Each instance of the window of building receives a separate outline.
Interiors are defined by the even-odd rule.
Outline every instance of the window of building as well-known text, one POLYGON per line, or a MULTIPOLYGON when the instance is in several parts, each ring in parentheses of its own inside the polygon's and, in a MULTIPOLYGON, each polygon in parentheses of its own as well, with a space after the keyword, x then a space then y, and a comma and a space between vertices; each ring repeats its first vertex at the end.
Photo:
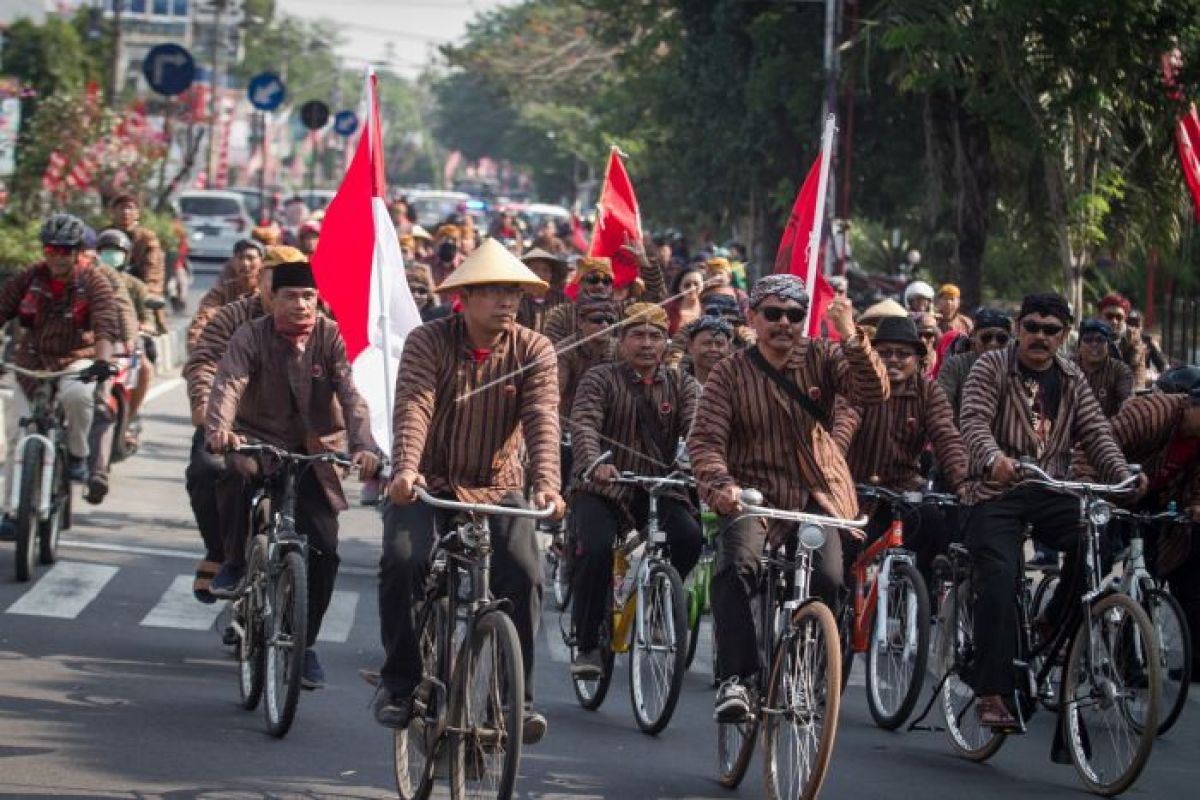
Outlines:
POLYGON ((173 12, 175 16, 182 17, 187 17, 189 13, 188 0, 173 0, 173 12))

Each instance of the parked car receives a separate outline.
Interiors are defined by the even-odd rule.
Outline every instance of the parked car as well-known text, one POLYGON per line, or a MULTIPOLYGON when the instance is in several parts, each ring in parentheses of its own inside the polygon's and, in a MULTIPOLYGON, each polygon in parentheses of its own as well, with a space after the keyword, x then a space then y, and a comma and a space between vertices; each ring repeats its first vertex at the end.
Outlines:
POLYGON ((249 235, 253 222, 242 194, 234 191, 210 190, 197 190, 182 192, 175 201, 182 222, 188 232, 189 258, 194 261, 224 261, 230 258, 237 241, 249 235))
MULTIPOLYGON (((248 213, 256 225, 263 217, 263 196, 257 187, 241 186, 231 186, 227 190, 241 194, 248 213)), ((277 193, 268 188, 265 197, 268 205, 272 205, 273 197, 277 193)))
POLYGON ((470 195, 460 192, 433 190, 412 190, 407 193, 407 199, 417 215, 417 223, 433 233, 437 225, 452 215, 461 215, 467 213, 467 203, 472 199, 470 195))

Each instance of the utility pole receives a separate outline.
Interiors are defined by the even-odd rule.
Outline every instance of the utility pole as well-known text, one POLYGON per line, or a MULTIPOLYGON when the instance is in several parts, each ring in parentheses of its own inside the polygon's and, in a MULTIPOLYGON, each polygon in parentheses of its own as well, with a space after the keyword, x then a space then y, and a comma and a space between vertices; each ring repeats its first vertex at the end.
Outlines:
POLYGON ((218 138, 217 134, 218 118, 218 96, 221 41, 220 32, 228 0, 210 0, 214 20, 211 32, 210 58, 211 62, 211 86, 208 111, 209 123, 209 139, 207 147, 206 184, 210 189, 215 181, 214 161, 218 138))
POLYGON ((122 13, 125 0, 114 0, 113 4, 114 10, 114 35, 112 65, 111 106, 115 107, 119 99, 123 82, 124 67, 122 54, 123 48, 122 13))

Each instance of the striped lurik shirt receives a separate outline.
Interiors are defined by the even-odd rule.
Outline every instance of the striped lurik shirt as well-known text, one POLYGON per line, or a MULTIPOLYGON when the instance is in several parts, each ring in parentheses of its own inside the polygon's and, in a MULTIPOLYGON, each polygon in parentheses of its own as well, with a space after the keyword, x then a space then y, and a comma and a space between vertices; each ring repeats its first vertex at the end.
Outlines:
POLYGON ((964 388, 960 427, 969 458, 969 478, 964 503, 972 505, 999 497, 1011 487, 990 480, 991 465, 1000 454, 1016 460, 1030 456, 1053 478, 1062 479, 1068 475, 1074 445, 1081 445, 1092 464, 1097 465, 1102 481, 1109 483, 1119 482, 1129 475, 1128 465, 1112 436, 1111 428, 1083 375, 1076 366, 1060 355, 1055 357, 1055 364, 1061 372, 1061 398, 1056 418, 1045 441, 1039 442, 1018 365, 1017 345, 1013 343, 1003 349, 982 354, 970 374, 964 388))
MULTIPOLYGON (((546 315, 542 331, 558 349, 562 349, 566 344, 574 340, 578 332, 577 302, 564 302, 549 310, 546 315)), ((662 303, 666 298, 666 287, 661 266, 656 258, 650 258, 649 267, 638 273, 644 284, 644 290, 641 296, 637 298, 630 297, 616 304, 619 311, 619 316, 623 318, 627 307, 637 302, 662 303)))
MULTIPOLYGON (((640 475, 664 475, 672 471, 678 441, 687 435, 695 415, 701 389, 693 377, 660 365, 647 384, 625 361, 600 365, 589 370, 581 381, 570 416, 573 454, 572 488, 596 494, 618 502, 626 511, 637 490, 629 486, 582 481, 582 474, 604 451, 613 451, 609 462, 622 471, 630 471, 640 475), (650 444, 642 432, 643 423, 652 430, 658 441, 650 444), (639 397, 648 397, 648 403, 639 401, 639 397)), ((683 499, 686 493, 674 493, 683 499)))
POLYGON ((517 311, 517 323, 540 333, 543 331, 546 318, 550 311, 560 305, 571 302, 560 287, 553 287, 541 298, 535 298, 528 294, 523 297, 517 311))
MULTIPOLYGON (((1152 485, 1167 460, 1169 446, 1191 403, 1189 395, 1156 393, 1131 398, 1111 421, 1114 437, 1130 461, 1140 464, 1152 485)), ((1181 510, 1200 505, 1200 463, 1194 462, 1189 469, 1183 470, 1162 494, 1160 507, 1165 507, 1167 500, 1175 499, 1181 510)))
POLYGON ((600 336, 584 345, 571 347, 558 353, 557 360, 558 379, 560 396, 560 411, 564 417, 570 416, 580 380, 591 368, 614 360, 616 353, 616 340, 610 336, 600 336))
POLYGON ((255 295, 222 306, 203 327, 191 349, 181 373, 186 382, 190 404, 193 411, 205 412, 218 366, 234 333, 244 324, 265 314, 260 298, 255 295))
POLYGON ((497 503, 507 492, 522 491, 525 484, 521 460, 522 442, 527 450, 534 491, 556 491, 560 488, 558 392, 556 358, 552 345, 544 336, 515 324, 505 331, 490 352, 476 361, 461 314, 420 325, 407 337, 398 373, 393 420, 393 473, 411 470, 423 476, 430 491, 451 491, 464 502, 497 503))
MULTIPOLYGON (((768 504, 785 509, 802 509, 810 496, 828 513, 845 518, 855 517, 858 509, 854 483, 845 460, 831 435, 751 362, 748 350, 742 350, 717 363, 708 377, 688 440, 689 454, 701 497, 710 507, 717 492, 731 485, 761 490, 768 504)), ((886 370, 860 331, 840 346, 823 339, 803 339, 797 346, 783 372, 828 415, 832 416, 836 396, 843 395, 865 405, 886 401, 890 390, 886 370)))
POLYGON ((1122 361, 1109 356, 1100 367, 1091 371, 1077 358, 1076 363, 1086 378, 1105 416, 1112 419, 1132 394, 1134 378, 1132 370, 1122 361))
MULTIPOLYGON (((892 384, 890 398, 885 403, 868 406, 839 405, 838 416, 845 416, 851 438, 846 460, 857 483, 875 483, 899 491, 919 490, 922 482, 918 457, 927 444, 931 444, 935 457, 951 487, 956 489, 966 477, 967 460, 965 447, 954 423, 951 407, 939 385, 917 374, 899 385, 892 384)), ((839 423, 834 429, 844 436, 839 423)))
POLYGON ((969 374, 979 357, 979 353, 972 351, 954 355, 945 361, 937 376, 937 380, 952 408, 954 423, 958 425, 960 418, 963 387, 969 374))

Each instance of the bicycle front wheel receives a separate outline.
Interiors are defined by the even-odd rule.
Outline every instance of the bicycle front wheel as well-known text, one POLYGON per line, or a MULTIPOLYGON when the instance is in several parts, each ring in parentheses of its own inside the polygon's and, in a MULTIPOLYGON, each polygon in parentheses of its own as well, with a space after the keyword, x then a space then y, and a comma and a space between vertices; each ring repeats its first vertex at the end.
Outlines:
POLYGON ((1162 698, 1158 735, 1163 735, 1174 725, 1186 704, 1192 673, 1192 645, 1190 633, 1182 607, 1172 595, 1160 589, 1150 589, 1143 600, 1143 606, 1150 618, 1159 646, 1159 661, 1162 680, 1162 698))
POLYGON ((1090 791, 1107 796, 1119 795, 1133 785, 1148 760, 1157 730, 1162 683, 1152 625, 1144 610, 1128 596, 1110 593, 1092 605, 1076 632, 1065 671, 1063 688, 1064 736, 1079 777, 1090 791))
POLYGON ((657 562, 650 567, 645 588, 637 594, 637 602, 640 606, 642 624, 635 628, 629 659, 630 695, 636 722, 644 733, 654 735, 662 731, 669 723, 679 696, 686 667, 688 625, 681 578, 668 562, 657 562))
POLYGON ((454 681, 452 707, 451 795, 457 800, 469 798, 506 800, 512 796, 521 754, 524 707, 524 672, 517 634, 511 619, 502 612, 492 610, 479 618, 458 662, 454 681))
POLYGON ((841 642, 832 612, 820 601, 810 601, 796 610, 776 652, 767 693, 764 733, 764 766, 767 795, 772 800, 810 800, 819 794, 834 747, 841 693, 841 642))
POLYGON ((866 689, 869 710, 877 725, 886 730, 894 730, 907 719, 918 699, 928 659, 929 639, 929 602, 927 589, 921 575, 913 565, 905 562, 894 562, 890 571, 887 593, 887 614, 885 619, 876 613, 866 658, 866 689))
POLYGON ((267 612, 264 619, 264 634, 266 653, 266 700, 264 707, 268 731, 275 737, 284 737, 293 723, 298 703, 305 648, 307 644, 307 577, 304 558, 298 551, 289 551, 266 590, 267 612))
POLYGON ((38 547, 39 522, 37 509, 43 469, 44 446, 41 441, 35 439, 26 442, 24 452, 24 461, 21 472, 21 488, 16 516, 16 556, 15 560, 16 580, 22 582, 28 581, 33 577, 38 547))
MULTIPOLYGON (((439 698, 428 690, 428 684, 424 682, 417 692, 420 708, 415 705, 406 728, 394 730, 394 768, 398 793, 401 800, 423 800, 428 797, 432 789, 437 755, 442 743, 444 710, 437 707, 439 698)), ((440 598, 433 598, 423 603, 417 611, 415 628, 422 666, 422 673, 426 681, 439 675, 438 658, 441 651, 440 640, 445 635, 447 610, 446 601, 440 598)))

